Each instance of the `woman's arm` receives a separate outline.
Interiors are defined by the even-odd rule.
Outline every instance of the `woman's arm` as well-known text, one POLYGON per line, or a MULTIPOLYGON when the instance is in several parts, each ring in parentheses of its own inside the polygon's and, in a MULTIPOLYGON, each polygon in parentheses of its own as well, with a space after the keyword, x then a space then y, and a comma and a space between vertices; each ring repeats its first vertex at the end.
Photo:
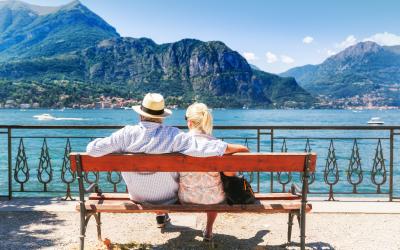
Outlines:
MULTIPOLYGON (((230 154, 242 152, 249 152, 249 149, 245 146, 238 144, 228 144, 228 145, 225 151, 225 154, 230 154)), ((225 176, 234 176, 238 173, 236 172, 223 172, 225 176)))
POLYGON ((224 153, 225 154, 230 154, 242 152, 249 152, 249 149, 245 146, 238 144, 228 144, 224 153))

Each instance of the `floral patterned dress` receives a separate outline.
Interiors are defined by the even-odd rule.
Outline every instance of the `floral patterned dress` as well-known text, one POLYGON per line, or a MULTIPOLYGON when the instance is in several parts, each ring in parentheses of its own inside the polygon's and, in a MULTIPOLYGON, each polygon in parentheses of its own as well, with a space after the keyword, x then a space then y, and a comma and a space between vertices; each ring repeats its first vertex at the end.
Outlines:
MULTIPOLYGON (((221 178, 219 172, 181 172, 180 174, 178 195, 181 203, 192 204, 217 204, 225 202, 225 192, 224 194, 221 178)), ((197 141, 198 140, 216 140, 215 138, 204 134, 193 133, 197 141)))

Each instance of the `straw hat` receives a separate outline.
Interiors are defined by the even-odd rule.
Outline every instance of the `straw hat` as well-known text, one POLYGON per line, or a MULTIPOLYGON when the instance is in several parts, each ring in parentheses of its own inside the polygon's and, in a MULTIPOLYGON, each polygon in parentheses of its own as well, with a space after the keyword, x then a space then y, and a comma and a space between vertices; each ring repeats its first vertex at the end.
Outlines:
POLYGON ((163 118, 168 116, 172 114, 171 110, 165 108, 165 104, 163 96, 157 93, 149 93, 147 94, 146 94, 143 100, 141 105, 134 106, 132 107, 134 111, 143 116, 151 118, 163 118))

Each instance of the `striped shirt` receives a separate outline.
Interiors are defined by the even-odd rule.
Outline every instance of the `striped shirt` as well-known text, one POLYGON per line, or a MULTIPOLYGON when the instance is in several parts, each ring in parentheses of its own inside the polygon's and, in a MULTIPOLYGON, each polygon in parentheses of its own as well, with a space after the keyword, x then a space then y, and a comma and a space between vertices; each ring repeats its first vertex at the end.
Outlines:
MULTIPOLYGON (((88 154, 92 156, 101 156, 112 153, 120 153, 125 152, 155 154, 161 154, 175 152, 179 152, 187 155, 199 157, 218 156, 223 155, 228 144, 219 140, 203 141, 194 140, 196 139, 188 133, 184 133, 177 128, 151 122, 141 122, 137 125, 131 126, 127 126, 115 132, 110 137, 96 139, 88 144, 87 149, 88 154)), ((178 182, 178 173, 153 172, 155 173, 125 172, 122 175, 127 187, 131 199, 138 202, 157 204, 170 204, 177 202, 178 182)))

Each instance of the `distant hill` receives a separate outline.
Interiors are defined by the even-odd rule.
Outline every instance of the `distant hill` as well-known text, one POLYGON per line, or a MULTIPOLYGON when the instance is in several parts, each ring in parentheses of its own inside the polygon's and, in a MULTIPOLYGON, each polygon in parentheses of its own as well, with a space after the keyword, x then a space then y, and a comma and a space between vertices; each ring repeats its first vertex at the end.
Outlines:
POLYGON ((363 96, 372 100, 376 100, 383 105, 391 105, 400 106, 400 46, 381 46, 373 42, 362 42, 350 47, 343 51, 327 59, 322 63, 318 65, 308 65, 291 69, 280 75, 286 77, 290 76, 295 78, 303 88, 316 95, 320 94, 328 96, 332 98, 348 98, 356 96, 363 96))
POLYGON ((293 78, 281 77, 252 68, 240 54, 218 41, 204 42, 193 39, 184 39, 178 42, 159 45, 147 38, 122 38, 115 30, 102 19, 80 3, 76 2, 57 8, 38 7, 15 1, 0 4, 0 13, 7 13, 8 17, 0 15, 0 27, 3 31, 0 35, 0 75, 4 89, 0 93, 0 102, 11 98, 20 102, 38 102, 42 105, 51 106, 67 106, 80 101, 91 102, 101 95, 117 95, 123 97, 138 97, 149 91, 161 92, 166 96, 171 104, 186 105, 195 100, 204 101, 215 107, 240 107, 244 105, 252 107, 310 107, 315 99, 297 84, 293 78), (51 100, 40 97, 46 90, 51 92, 51 100), (70 92, 69 87, 77 90, 70 92))
POLYGON ((77 1, 57 8, 37 6, 17 1, 8 1, 0 3, 0 61, 6 61, 17 58, 27 58, 49 56, 70 52, 89 47, 102 40, 119 36, 115 29, 94 13, 77 1))

